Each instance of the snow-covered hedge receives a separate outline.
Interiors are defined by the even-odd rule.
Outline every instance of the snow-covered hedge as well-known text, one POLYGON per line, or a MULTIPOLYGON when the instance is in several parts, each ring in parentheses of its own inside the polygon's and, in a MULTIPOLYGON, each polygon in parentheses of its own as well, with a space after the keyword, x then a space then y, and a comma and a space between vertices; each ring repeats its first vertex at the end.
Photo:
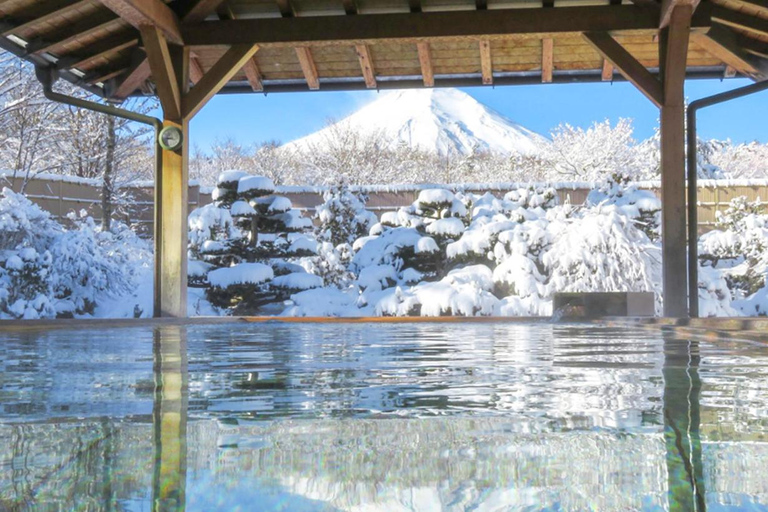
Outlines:
POLYGON ((114 223, 111 231, 101 231, 89 216, 73 216, 69 219, 74 227, 67 229, 51 218, 49 214, 23 196, 5 188, 0 199, 0 318, 27 319, 80 316, 93 314, 96 307, 101 300, 128 293, 136 284, 139 274, 151 264, 151 250, 147 243, 140 239, 125 225, 114 223))

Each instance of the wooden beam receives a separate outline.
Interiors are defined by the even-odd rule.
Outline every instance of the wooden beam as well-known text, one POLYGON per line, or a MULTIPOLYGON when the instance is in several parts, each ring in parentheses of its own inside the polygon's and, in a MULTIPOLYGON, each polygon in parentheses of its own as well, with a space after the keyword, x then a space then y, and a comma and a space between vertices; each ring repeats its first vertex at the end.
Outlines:
POLYGON ((692 34, 693 41, 698 46, 702 48, 708 53, 747 76, 753 77, 764 76, 768 77, 768 65, 753 55, 746 52, 738 43, 735 35, 731 30, 721 26, 711 28, 707 34, 692 34))
POLYGON ((116 34, 105 39, 96 42, 77 52, 77 54, 66 54, 57 61, 56 68, 61 69, 81 68, 92 62, 112 54, 138 45, 139 37, 132 28, 129 32, 116 34))
POLYGON ((687 65, 688 50, 690 35, 690 22, 694 7, 690 5, 678 5, 672 12, 668 27, 667 49, 663 66, 665 76, 663 84, 665 105, 675 104, 674 102, 683 100, 684 83, 687 65))
POLYGON ((613 81, 614 68, 610 61, 606 59, 603 59, 603 65, 602 70, 601 77, 603 81, 613 81))
POLYGON ((16 34, 26 29, 43 24, 60 17, 75 11, 90 3, 93 0, 81 0, 74 2, 67 0, 53 0, 46 2, 37 2, 31 6, 30 10, 21 13, 21 19, 11 19, 3 18, 1 21, 4 27, 0 32, 0 35, 5 36, 12 34, 16 34))
POLYGON ((553 39, 549 38, 544 38, 542 41, 542 83, 551 83, 553 78, 553 39))
POLYGON ((353 15, 358 14, 358 8, 355 0, 342 0, 342 3, 344 7, 345 13, 348 15, 353 15))
POLYGON ((137 89, 150 77, 151 73, 149 62, 147 58, 142 58, 125 74, 112 95, 113 99, 124 100, 137 89))
POLYGON ((661 4, 661 8, 659 28, 664 28, 668 26, 670 22, 672 14, 675 8, 679 6, 690 6, 694 11, 698 5, 700 0, 662 0, 661 4))
POLYGON ((39 54, 52 51, 54 48, 62 46, 82 37, 88 37, 96 33, 112 27, 121 20, 111 12, 106 10, 101 10, 95 12, 76 21, 59 27, 52 32, 44 33, 29 42, 26 48, 27 54, 39 54))
POLYGON ((92 72, 87 73, 83 78, 85 82, 92 85, 94 84, 106 82, 111 79, 120 76, 129 70, 129 66, 122 64, 115 65, 117 66, 106 69, 97 69, 92 72))
POLYGON ((360 64, 362 72, 367 88, 371 89, 375 89, 377 85, 375 74, 374 66, 369 47, 366 45, 356 45, 355 48, 360 64))
POLYGON ((150 66, 151 74, 157 90, 157 95, 164 112, 165 118, 178 121, 182 119, 181 100, 181 94, 179 88, 179 82, 176 74, 167 42, 163 34, 156 26, 144 25, 140 29, 145 49, 150 66))
POLYGON ((294 48, 302 70, 310 90, 318 90, 320 86, 319 83, 319 79, 317 69, 309 47, 302 46, 294 48))
POLYGON ((737 70, 734 68, 730 66, 726 66, 726 68, 724 72, 724 78, 733 78, 737 75, 737 70))
POLYGON ((632 83, 657 106, 661 107, 663 103, 663 90, 660 82, 641 64, 607 33, 596 33, 590 32, 582 35, 603 58, 611 62, 614 67, 619 70, 626 79, 632 83))
POLYGON ((245 73, 250 86, 251 86, 252 90, 256 92, 263 91, 263 79, 257 64, 255 58, 251 58, 244 66, 243 69, 245 73))
MULTIPOLYGON (((345 46, 351 44, 368 44, 394 39, 413 43, 430 38, 457 37, 488 39, 518 34, 540 34, 575 33, 589 31, 658 30, 658 11, 632 5, 610 6, 565 7, 548 10, 544 16, 539 9, 484 10, 389 14, 358 16, 321 16, 274 19, 243 19, 223 21, 211 21, 182 25, 182 33, 186 44, 196 46, 244 44, 291 47, 317 43, 345 46)), ((710 26, 708 9, 697 9, 692 26, 698 28, 710 26)))
POLYGON ((768 37, 768 19, 761 18, 756 15, 731 10, 717 5, 713 5, 712 10, 712 20, 732 27, 765 37, 768 37))
POLYGON ((168 41, 177 44, 184 44, 181 33, 179 20, 173 10, 160 0, 101 0, 102 3, 131 25, 140 29, 145 26, 153 26, 160 30, 168 41))
POLYGON ((187 94, 182 100, 182 110, 184 119, 190 119, 231 79, 258 50, 258 45, 237 45, 230 48, 187 94))
POLYGON ((493 85, 493 75, 492 56, 490 42, 491 41, 485 40, 479 42, 481 61, 481 65, 482 81, 484 85, 493 85))
POLYGON ((202 21, 210 15, 218 11, 216 10, 227 0, 198 0, 186 13, 182 18, 183 22, 197 22, 202 21))
POLYGON ((276 0, 278 7, 282 17, 287 18, 292 18, 296 16, 295 8, 290 0, 276 0))
POLYGON ((433 71, 430 46, 428 42, 418 42, 417 46, 419 61, 421 69, 423 81, 425 87, 434 87, 434 75, 433 71))

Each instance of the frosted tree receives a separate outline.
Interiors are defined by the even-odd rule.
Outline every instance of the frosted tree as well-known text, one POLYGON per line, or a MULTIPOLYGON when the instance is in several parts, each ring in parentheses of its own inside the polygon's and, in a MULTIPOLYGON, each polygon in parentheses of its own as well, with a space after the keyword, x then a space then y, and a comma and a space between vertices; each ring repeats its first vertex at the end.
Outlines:
POLYGON ((302 217, 287 198, 275 194, 274 184, 268 178, 249 175, 242 171, 228 171, 220 174, 214 194, 215 202, 193 212, 189 219, 190 237, 190 253, 195 259, 190 262, 190 285, 205 286, 208 301, 232 314, 242 315, 262 312, 267 305, 279 303, 289 298, 292 293, 322 286, 322 278, 307 272, 298 262, 302 258, 316 255, 317 242, 311 237, 303 234, 311 229, 311 220, 302 217))

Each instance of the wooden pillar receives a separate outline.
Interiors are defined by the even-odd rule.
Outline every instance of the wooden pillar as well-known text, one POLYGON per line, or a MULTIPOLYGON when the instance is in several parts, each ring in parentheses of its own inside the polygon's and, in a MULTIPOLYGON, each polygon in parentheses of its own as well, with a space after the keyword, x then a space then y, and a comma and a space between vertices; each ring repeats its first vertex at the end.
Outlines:
POLYGON ((691 19, 693 7, 689 5, 677 5, 672 11, 669 25, 661 30, 659 40, 660 68, 663 91, 663 102, 660 109, 661 189, 662 213, 662 242, 664 317, 688 317, 686 236, 685 143, 685 116, 684 87, 691 19))

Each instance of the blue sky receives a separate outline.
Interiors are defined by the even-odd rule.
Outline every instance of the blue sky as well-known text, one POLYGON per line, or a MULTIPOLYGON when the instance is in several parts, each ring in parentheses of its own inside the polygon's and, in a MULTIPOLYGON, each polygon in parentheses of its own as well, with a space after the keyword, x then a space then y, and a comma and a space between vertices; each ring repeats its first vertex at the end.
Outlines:
MULTIPOLYGON (((302 93, 224 95, 216 96, 192 121, 189 132, 192 144, 206 150, 215 139, 230 137, 243 144, 271 140, 287 142, 322 128, 329 119, 341 119, 376 98, 377 92, 320 92, 302 93)), ((466 88, 462 90, 506 116, 530 129, 546 135, 562 121, 585 128, 593 122, 608 119, 614 122, 622 117, 634 118, 636 139, 651 136, 658 123, 658 110, 629 83, 613 83, 546 85, 466 88)), ((699 113, 699 132, 701 137, 733 140, 739 142, 757 140, 768 144, 768 91, 707 109, 699 113)), ((699 80, 686 82, 686 95, 689 101, 746 85, 751 81, 735 80, 699 80)))

